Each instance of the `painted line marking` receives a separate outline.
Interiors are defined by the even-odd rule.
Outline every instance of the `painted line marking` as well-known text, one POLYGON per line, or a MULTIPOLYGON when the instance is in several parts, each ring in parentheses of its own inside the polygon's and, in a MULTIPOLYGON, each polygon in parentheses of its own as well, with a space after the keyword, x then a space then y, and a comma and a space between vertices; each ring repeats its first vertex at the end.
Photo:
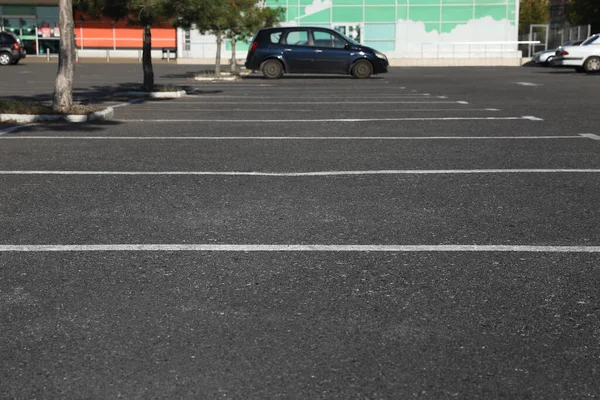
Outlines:
POLYGON ((515 82, 516 84, 524 86, 541 86, 542 84, 527 82, 515 82))
MULTIPOLYGON (((371 113, 376 112, 387 112, 391 113, 406 112, 437 112, 441 111, 448 112, 462 112, 491 111, 501 111, 497 109, 485 109, 441 108, 406 109, 402 108, 385 110, 379 109, 380 110, 350 109, 342 109, 338 106, 337 113, 350 112, 354 113, 359 112, 371 113)), ((318 109, 293 109, 291 110, 283 108, 267 109, 263 108, 259 109, 229 108, 226 111, 245 112, 283 112, 287 113, 308 112, 316 113, 315 112, 323 111, 318 109)), ((175 112, 223 112, 223 108, 212 109, 198 108, 178 108, 175 112)), ((146 107, 129 111, 142 113, 148 111, 165 111, 165 108, 146 107)))
POLYGON ((464 104, 465 105, 470 104, 466 101, 457 101, 456 103, 460 104, 464 104))
POLYGON ((580 134, 580 136, 584 137, 589 139, 596 140, 600 141, 600 136, 594 134, 588 133, 583 133, 585 134, 580 134))
POLYGON ((2 136, 16 131, 28 127, 37 125, 37 123, 30 123, 32 124, 17 125, 13 126, 0 130, 0 136, 2 136))
POLYGON ((141 98, 139 99, 135 99, 112 106, 113 110, 115 108, 124 107, 129 105, 138 103, 142 102, 147 99, 141 98))
POLYGON ((111 251, 121 252, 128 251, 147 251, 170 252, 192 251, 213 252, 501 252, 556 253, 600 253, 600 246, 546 246, 524 245, 266 245, 188 244, 104 244, 102 245, 0 245, 0 252, 88 252, 111 251))
POLYGON ((370 101, 314 101, 256 101, 249 99, 250 100, 245 102, 233 101, 235 102, 223 101, 192 102, 182 101, 180 102, 176 101, 172 103, 164 103, 176 106, 182 104, 220 104, 224 105, 245 104, 266 104, 289 105, 312 104, 333 104, 337 105, 344 104, 468 104, 467 102, 455 101, 370 101))
POLYGON ((302 172, 280 172, 234 171, 77 171, 73 170, 69 171, 46 171, 26 170, 0 171, 0 175, 71 175, 138 176, 251 176, 278 177, 303 177, 326 176, 348 176, 371 175, 444 175, 453 174, 457 175, 462 174, 536 174, 559 173, 600 173, 600 169, 475 169, 471 170, 375 170, 353 171, 324 171, 302 172))
POLYGON ((277 120, 251 119, 237 119, 233 120, 217 119, 121 119, 115 121, 126 122, 153 122, 151 123, 166 122, 170 123, 177 122, 211 122, 234 123, 285 123, 298 122, 302 123, 311 122, 372 122, 395 121, 453 121, 476 120, 520 120, 543 121, 543 119, 531 116, 523 116, 521 117, 417 117, 395 118, 373 118, 331 119, 299 119, 277 120))
POLYGON ((453 136, 426 136, 420 137, 398 136, 383 137, 377 136, 366 136, 362 137, 356 136, 346 137, 326 136, 322 137, 306 136, 197 136, 10 136, 2 138, 0 140, 341 140, 418 140, 537 140, 560 139, 589 139, 600 140, 598 136, 594 138, 582 134, 575 136, 478 136, 467 137, 453 136))
MULTIPOLYGON (((245 95, 188 95, 185 97, 214 99, 225 98, 246 98, 253 101, 256 99, 266 98, 267 99, 289 99, 289 96, 280 96, 260 95, 256 96, 252 94, 245 95)), ((421 98, 431 96, 428 92, 423 94, 360 94, 361 98, 367 97, 371 98, 421 98)), ((326 96, 320 95, 313 95, 309 96, 299 95, 293 95, 294 99, 317 99, 322 98, 327 99, 336 98, 336 96, 344 96, 349 93, 343 93, 337 94, 333 93, 326 96)), ((445 96, 439 96, 436 98, 448 98, 445 96)))

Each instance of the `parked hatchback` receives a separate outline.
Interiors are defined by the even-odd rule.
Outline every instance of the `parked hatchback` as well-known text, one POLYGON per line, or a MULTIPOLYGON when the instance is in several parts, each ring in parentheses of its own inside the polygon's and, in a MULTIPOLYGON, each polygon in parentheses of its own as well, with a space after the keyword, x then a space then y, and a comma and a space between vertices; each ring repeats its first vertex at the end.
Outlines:
POLYGON ((350 74, 357 78, 367 78, 374 74, 386 73, 389 65, 387 57, 383 53, 362 45, 343 35, 331 29, 316 27, 286 27, 284 28, 271 28, 259 30, 252 41, 247 57, 245 67, 251 70, 260 70, 266 78, 275 79, 279 78, 285 73, 307 73, 350 74))
POLYGON ((16 64, 22 59, 26 58, 26 52, 22 42, 14 33, 4 31, 0 33, 0 65, 5 65, 16 64))

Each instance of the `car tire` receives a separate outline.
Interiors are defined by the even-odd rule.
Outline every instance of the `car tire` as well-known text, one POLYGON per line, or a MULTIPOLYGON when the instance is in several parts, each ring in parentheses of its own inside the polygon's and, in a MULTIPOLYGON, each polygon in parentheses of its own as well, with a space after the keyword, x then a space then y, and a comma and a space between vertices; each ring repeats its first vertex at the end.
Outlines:
POLYGON ((273 59, 264 62, 261 67, 262 72, 264 77, 268 79, 276 79, 280 78, 283 74, 283 67, 280 61, 273 59))
POLYGON ((545 66, 550 66, 552 65, 554 60, 554 56, 549 56, 544 63, 545 66))
POLYGON ((586 73, 599 72, 600 70, 600 57, 598 57, 592 56, 594 57, 589 57, 584 63, 583 68, 586 73))
POLYGON ((0 53, 0 65, 9 65, 13 62, 11 54, 4 52, 2 53, 0 53))
POLYGON ((358 60, 352 65, 351 72, 352 76, 358 79, 367 79, 372 75, 373 71, 373 66, 369 61, 365 60, 358 60))

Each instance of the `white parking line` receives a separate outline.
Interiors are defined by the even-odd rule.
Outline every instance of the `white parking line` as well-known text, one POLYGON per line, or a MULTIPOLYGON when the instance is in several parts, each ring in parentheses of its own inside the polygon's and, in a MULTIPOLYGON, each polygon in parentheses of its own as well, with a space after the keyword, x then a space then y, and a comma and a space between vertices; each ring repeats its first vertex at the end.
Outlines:
MULTIPOLYGON (((240 98, 245 98, 253 101, 257 99, 265 98, 270 99, 289 99, 290 96, 260 95, 249 94, 245 95, 195 95, 187 95, 186 98, 190 97, 200 99, 204 98, 211 99, 240 98)), ((418 94, 413 94, 360 94, 360 98, 422 98, 432 96, 428 93, 418 94)), ((347 93, 334 94, 336 93, 325 96, 321 95, 294 95, 293 99, 330 99, 335 98, 338 96, 347 96, 347 93)), ((439 96, 436 98, 448 98, 444 96, 439 96)))
MULTIPOLYGON (((337 113, 348 112, 365 112, 369 113, 378 112, 431 112, 435 111, 454 112, 464 112, 487 111, 494 112, 501 111, 498 109, 479 109, 449 108, 436 108, 406 109, 402 108, 390 109, 367 110, 358 108, 348 109, 342 109, 338 106, 337 113)), ((268 109, 262 108, 258 109, 228 108, 228 112, 234 111, 239 112, 280 112, 285 111, 286 113, 305 112, 310 112, 314 113, 322 110, 314 109, 280 109, 282 108, 268 109)), ((223 108, 212 108, 210 109, 193 107, 191 108, 181 108, 177 109, 177 112, 223 112, 223 108)), ((134 110, 130 112, 161 111, 165 111, 164 107, 160 108, 150 107, 134 110)))
POLYGON ((527 82, 515 82, 516 84, 524 86, 541 86, 542 84, 527 82))
POLYGON ((212 244, 104 244, 102 245, 0 245, 0 252, 98 252, 102 251, 123 252, 139 251, 158 252, 302 252, 510 252, 543 253, 600 253, 600 246, 556 246, 544 245, 540 246, 532 245, 270 245, 260 244, 254 245, 212 244))
POLYGON ((593 134, 589 133, 585 133, 583 134, 579 134, 583 137, 588 138, 593 140, 597 140, 600 141, 600 136, 593 134))
POLYGON ((327 176, 349 176, 372 175, 451 175, 474 174, 550 174, 565 173, 569 174, 582 173, 600 173, 600 169, 484 169, 462 170, 375 170, 353 171, 324 171, 302 172, 267 172, 245 171, 73 171, 53 171, 49 170, 43 171, 29 170, 0 171, 0 175, 83 175, 87 176, 91 175, 106 176, 250 176, 273 177, 304 177, 327 176))
POLYGON ((469 137, 451 136, 425 136, 421 137, 403 136, 391 136, 387 137, 377 136, 348 136, 344 137, 340 136, 275 136, 13 136, 1 138, 0 140, 144 140, 148 141, 155 140, 177 140, 245 140, 249 141, 256 140, 296 140, 300 141, 305 140, 359 141, 370 140, 380 141, 395 140, 414 140, 418 141, 425 140, 541 140, 564 139, 589 139, 600 140, 600 137, 593 138, 583 134, 575 136, 473 136, 469 137))
POLYGON ((468 104, 468 102, 460 101, 412 101, 408 100, 406 101, 402 100, 396 101, 345 101, 341 100, 337 101, 256 101, 252 99, 248 99, 251 101, 213 101, 199 102, 179 101, 175 101, 171 103, 162 103, 165 104, 176 106, 183 104, 193 104, 197 105, 202 104, 221 104, 225 105, 244 104, 268 104, 287 105, 310 104, 333 104, 337 105, 350 104, 422 104, 468 104))
POLYGON ((13 126, 0 130, 0 136, 2 136, 30 126, 34 126, 38 124, 37 123, 33 123, 31 124, 17 125, 13 126))
POLYGON ((346 119, 298 119, 276 120, 254 119, 234 119, 230 120, 222 119, 121 119, 115 121, 126 122, 141 122, 160 123, 164 122, 168 123, 181 122, 208 122, 231 123, 281 123, 334 122, 374 122, 397 121, 454 121, 477 120, 485 121, 494 120, 519 120, 542 121, 544 120, 539 118, 530 116, 521 116, 519 117, 417 117, 395 118, 366 118, 362 119, 358 118, 346 119))

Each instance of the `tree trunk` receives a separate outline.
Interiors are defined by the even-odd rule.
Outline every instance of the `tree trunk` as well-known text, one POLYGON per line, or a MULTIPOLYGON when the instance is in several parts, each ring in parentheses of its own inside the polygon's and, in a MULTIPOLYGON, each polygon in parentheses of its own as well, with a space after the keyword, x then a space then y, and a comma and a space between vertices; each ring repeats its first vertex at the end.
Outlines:
POLYGON ((235 34, 232 34, 231 37, 232 54, 231 63, 231 71, 233 74, 237 73, 237 69, 236 50, 236 41, 235 34))
POLYGON ((59 0, 59 23, 60 39, 58 72, 56 76, 52 106, 54 111, 64 113, 68 113, 71 109, 73 105, 73 92, 72 90, 73 84, 75 53, 74 26, 73 11, 72 0, 59 0))
POLYGON ((216 61, 215 68, 215 74, 216 76, 220 76, 221 72, 221 56, 222 36, 221 31, 216 31, 217 47, 216 61))
POLYGON ((152 62, 151 50, 152 46, 151 31, 151 24, 145 24, 143 31, 143 53, 142 57, 143 65, 143 87, 144 91, 152 91, 154 88, 154 76, 152 62))

